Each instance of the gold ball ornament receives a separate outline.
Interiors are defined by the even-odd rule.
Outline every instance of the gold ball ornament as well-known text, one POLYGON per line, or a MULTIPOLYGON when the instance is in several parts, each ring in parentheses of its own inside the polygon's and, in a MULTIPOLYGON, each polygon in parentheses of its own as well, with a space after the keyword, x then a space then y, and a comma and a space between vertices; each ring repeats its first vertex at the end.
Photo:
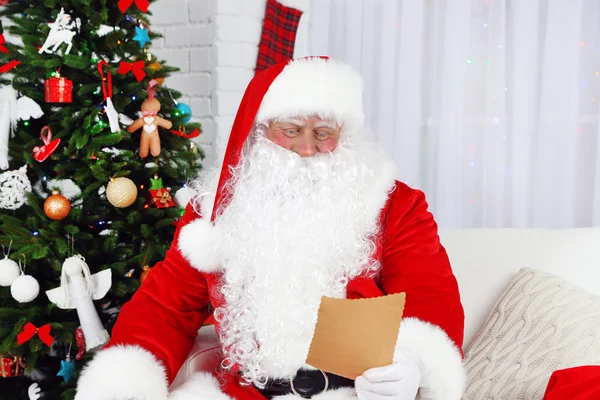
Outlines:
POLYGON ((121 177, 117 178, 113 178, 108 185, 106 191, 106 195, 109 202, 114 206, 118 208, 125 208, 133 204, 137 197, 137 188, 133 181, 125 177, 121 177))
MULTIPOLYGON (((162 65, 158 62, 156 61, 148 65, 148 69, 149 68, 156 71, 161 69, 162 67, 162 65)), ((157 82, 158 86, 162 86, 162 85, 164 82, 164 78, 162 77, 156 77, 158 78, 154 78, 157 82)))
POLYGON ((150 274, 151 270, 150 266, 146 265, 142 267, 143 271, 141 274, 140 279, 140 284, 144 282, 144 281, 147 277, 150 274))
POLYGON ((69 200, 65 197, 58 191, 54 190, 51 196, 48 197, 44 203, 44 212, 50 219, 55 220, 61 220, 67 217, 71 209, 71 204, 69 200))

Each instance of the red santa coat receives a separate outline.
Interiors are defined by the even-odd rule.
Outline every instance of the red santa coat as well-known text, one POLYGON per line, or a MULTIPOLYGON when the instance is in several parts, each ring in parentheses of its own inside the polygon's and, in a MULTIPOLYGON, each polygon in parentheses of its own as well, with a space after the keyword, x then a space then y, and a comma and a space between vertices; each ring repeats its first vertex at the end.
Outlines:
POLYGON ((555 371, 550 378, 544 398, 544 400, 595 400, 600 399, 600 366, 582 366, 556 371, 555 371))
MULTIPOLYGON (((222 305, 217 297, 220 275, 216 261, 218 257, 211 253, 211 242, 215 236, 209 216, 214 214, 188 206, 179 223, 173 243, 164 260, 156 266, 129 303, 123 306, 109 343, 81 374, 76 400, 127 398, 164 400, 170 384, 190 352, 198 330, 215 309, 222 305)), ((366 298, 401 292, 406 292, 406 306, 395 353, 413 358, 421 373, 421 398, 434 400, 461 399, 465 379, 462 364, 462 352, 464 316, 456 280, 452 272, 446 252, 440 243, 435 222, 427 207, 424 194, 392 179, 380 193, 374 193, 380 203, 380 232, 377 250, 373 256, 381 262, 381 268, 376 278, 360 277, 350 281, 347 287, 347 299, 366 298)), ((249 86, 235 121, 214 203, 219 204, 226 196, 222 189, 229 178, 227 165, 235 165, 252 124, 260 113, 268 114, 269 99, 264 97, 283 70, 289 71, 287 63, 282 63, 256 76, 249 86)), ((264 399, 254 387, 240 385, 240 376, 233 372, 214 373, 218 380, 206 375, 198 375, 189 387, 194 387, 197 398, 264 399)), ((327 103, 340 104, 349 97, 346 92, 343 99, 327 103)), ((348 114, 356 115, 350 104, 348 114)), ((309 116, 310 110, 300 109, 309 116)), ((320 65, 328 62, 316 60, 320 65)))
MULTIPOLYGON (((422 193, 398 182, 381 213, 382 231, 377 256, 382 262, 381 272, 377 278, 357 278, 348 284, 347 298, 367 298, 406 291, 407 299, 402 329, 406 330, 406 346, 414 346, 410 351, 417 351, 422 372, 429 368, 430 374, 423 374, 422 385, 434 392, 458 392, 463 386, 459 350, 462 346, 464 316, 456 280, 452 272, 447 255, 438 238, 436 225, 422 193)), ((218 284, 219 274, 202 273, 192 266, 177 247, 181 228, 199 217, 189 206, 180 222, 174 241, 164 260, 156 266, 129 303, 124 305, 112 333, 112 340, 87 370, 83 374, 79 392, 83 399, 85 393, 119 388, 120 393, 124 385, 137 386, 138 394, 151 396, 166 392, 168 383, 172 382, 189 353, 199 329, 211 314, 211 310, 219 306, 219 300, 211 295, 218 284), (123 383, 109 385, 106 376, 123 364, 126 370, 137 369, 140 381, 136 382, 129 372, 114 371, 123 377, 123 383), (136 348, 146 349, 150 354, 139 353, 136 348), (105 360, 100 356, 113 350, 105 360)), ((251 386, 240 386, 238 377, 232 374, 220 375, 222 391, 236 399, 263 399, 260 393, 251 386)), ((432 399, 454 398, 431 396, 432 399)))

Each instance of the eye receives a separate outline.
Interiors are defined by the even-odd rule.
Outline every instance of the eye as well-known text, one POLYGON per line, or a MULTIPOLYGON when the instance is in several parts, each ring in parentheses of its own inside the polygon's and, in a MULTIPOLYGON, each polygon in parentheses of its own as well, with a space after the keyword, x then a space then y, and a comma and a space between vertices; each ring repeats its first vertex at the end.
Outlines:
POLYGON ((286 136, 290 137, 294 137, 300 134, 300 129, 298 128, 284 128, 283 131, 286 136))
POLYGON ((316 131, 315 134, 316 138, 320 140, 324 140, 328 139, 331 135, 331 132, 327 131, 316 131))

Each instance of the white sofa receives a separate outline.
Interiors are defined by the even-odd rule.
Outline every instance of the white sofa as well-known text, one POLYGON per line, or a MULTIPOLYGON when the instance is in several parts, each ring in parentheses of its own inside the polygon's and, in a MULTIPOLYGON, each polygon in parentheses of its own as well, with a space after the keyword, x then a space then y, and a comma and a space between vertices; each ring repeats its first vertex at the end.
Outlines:
MULTIPOLYGON (((502 229, 479 229, 445 230, 440 231, 441 241, 447 250, 456 276, 458 280, 466 316, 464 349, 467 349, 484 323, 488 314, 508 284, 520 269, 528 267, 548 272, 557 275, 600 296, 600 228, 586 228, 563 230, 502 229)), ((195 345, 187 362, 181 369, 172 387, 177 386, 194 371, 211 369, 215 367, 216 360, 211 356, 218 347, 216 335, 211 327, 206 327, 201 330, 195 345)))
POLYGON ((440 234, 441 240, 449 255, 453 269, 458 281, 466 317, 464 349, 468 348, 477 333, 483 325, 488 314, 512 278, 523 268, 533 268, 557 275, 574 284, 600 295, 600 228, 583 228, 559 230, 510 229, 482 229, 442 230, 440 234))

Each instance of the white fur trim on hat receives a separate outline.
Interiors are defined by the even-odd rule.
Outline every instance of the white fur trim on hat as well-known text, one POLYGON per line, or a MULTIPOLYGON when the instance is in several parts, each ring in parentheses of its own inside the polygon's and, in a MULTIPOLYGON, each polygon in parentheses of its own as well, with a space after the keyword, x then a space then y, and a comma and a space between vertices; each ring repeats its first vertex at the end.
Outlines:
POLYGON ((182 254, 190 263, 195 268, 202 272, 212 273, 218 271, 221 267, 221 256, 222 248, 221 243, 222 237, 221 230, 217 227, 207 218, 199 218, 182 227, 179 236, 178 247, 182 254))
POLYGON ((347 64, 316 57, 296 59, 290 62, 273 81, 263 99, 257 115, 256 121, 261 123, 286 118, 313 115, 334 120, 340 124, 360 125, 364 122, 363 102, 362 104, 363 84, 362 77, 347 64))
POLYGON ((197 372, 192 375, 180 386, 174 389, 169 395, 168 400, 231 400, 231 398, 222 392, 218 382, 214 376, 206 372, 197 372))
POLYGON ((213 192, 209 193, 203 194, 200 200, 201 208, 201 214, 203 218, 208 220, 211 219, 214 204, 215 200, 215 194, 216 193, 213 192))
POLYGON ((425 400, 460 400, 464 391, 466 379, 461 353, 454 343, 440 327, 414 318, 407 318, 402 321, 397 342, 394 358, 405 357, 411 358, 417 365, 421 374, 420 399, 425 400))
POLYGON ((168 390, 168 383, 164 367, 150 352, 140 347, 127 345, 111 347, 97 353, 93 360, 84 368, 79 379, 75 400, 87 400, 126 399, 164 400, 167 396, 168 390))
POLYGON ((293 8, 302 12, 306 11, 311 1, 307 0, 276 0, 282 5, 288 7, 293 8))

